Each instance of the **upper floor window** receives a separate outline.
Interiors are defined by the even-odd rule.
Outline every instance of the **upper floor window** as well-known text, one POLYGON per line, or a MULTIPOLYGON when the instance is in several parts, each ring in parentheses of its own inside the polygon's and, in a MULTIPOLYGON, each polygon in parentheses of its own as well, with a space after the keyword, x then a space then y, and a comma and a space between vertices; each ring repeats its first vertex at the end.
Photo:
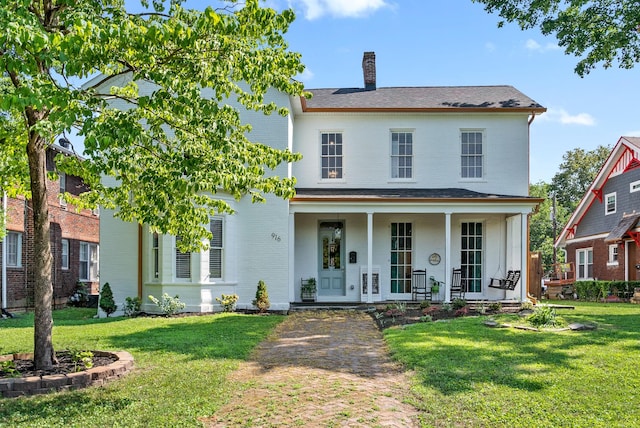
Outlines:
POLYGON ((610 193, 606 195, 605 196, 605 213, 606 215, 615 213, 616 211, 616 193, 614 192, 615 193, 610 193))
POLYGON ((6 236, 4 240, 4 244, 7 252, 7 267, 21 267, 22 245, 22 233, 9 231, 6 236))
POLYGON ((461 131, 461 178, 483 178, 483 131, 461 131))
POLYGON ((630 193, 636 192, 640 191, 640 180, 629 183, 631 184, 630 185, 630 193))
POLYGON ((398 178, 402 179, 407 178, 412 178, 412 157, 413 159, 412 144, 413 136, 412 132, 391 132, 391 178, 398 178))
POLYGON ((323 179, 343 179, 343 148, 342 133, 321 133, 321 175, 323 179))
POLYGON ((209 275, 210 279, 218 279, 223 277, 223 254, 224 242, 223 229, 224 223, 222 217, 215 217, 210 220, 210 230, 212 234, 212 237, 210 241, 209 258, 209 275))
POLYGON ((61 242, 61 267, 64 271, 69 269, 69 240, 67 239, 62 239, 61 242))
POLYGON ((93 243, 81 242, 80 246, 79 265, 80 263, 79 280, 94 281, 98 280, 98 245, 93 243))
POLYGON ((577 279, 593 279, 593 248, 585 248, 583 249, 579 249, 576 251, 577 269, 577 279))

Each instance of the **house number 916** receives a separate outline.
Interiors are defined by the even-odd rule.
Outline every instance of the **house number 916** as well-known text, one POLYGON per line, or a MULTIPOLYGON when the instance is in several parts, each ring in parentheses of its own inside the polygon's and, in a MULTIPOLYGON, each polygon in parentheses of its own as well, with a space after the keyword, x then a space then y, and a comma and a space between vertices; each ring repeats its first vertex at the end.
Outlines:
POLYGON ((279 242, 281 241, 281 237, 277 234, 276 233, 272 233, 271 236, 273 240, 279 242))

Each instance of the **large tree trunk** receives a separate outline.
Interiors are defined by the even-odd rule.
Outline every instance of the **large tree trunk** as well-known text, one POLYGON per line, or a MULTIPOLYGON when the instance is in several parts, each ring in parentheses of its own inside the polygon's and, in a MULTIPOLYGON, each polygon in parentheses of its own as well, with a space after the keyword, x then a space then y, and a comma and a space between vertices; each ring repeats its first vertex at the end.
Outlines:
POLYGON ((42 137, 36 133, 31 132, 27 149, 29 163, 34 227, 33 237, 34 247, 33 259, 34 273, 34 303, 35 309, 34 332, 34 361, 36 369, 43 370, 51 368, 55 360, 52 339, 52 309, 53 287, 51 276, 52 257, 50 242, 50 225, 48 215, 46 156, 46 143, 42 137))

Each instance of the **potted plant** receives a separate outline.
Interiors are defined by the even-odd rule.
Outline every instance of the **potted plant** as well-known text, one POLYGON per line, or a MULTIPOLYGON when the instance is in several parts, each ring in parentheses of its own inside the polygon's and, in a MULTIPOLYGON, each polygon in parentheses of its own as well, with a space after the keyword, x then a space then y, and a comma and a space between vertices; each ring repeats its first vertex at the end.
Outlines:
POLYGON ((316 278, 312 277, 305 280, 303 279, 301 283, 301 295, 302 301, 315 301, 317 288, 316 278))
POLYGON ((440 286, 440 282, 436 280, 435 279, 432 275, 431 277, 430 275, 431 289, 432 294, 438 294, 439 292, 440 286))

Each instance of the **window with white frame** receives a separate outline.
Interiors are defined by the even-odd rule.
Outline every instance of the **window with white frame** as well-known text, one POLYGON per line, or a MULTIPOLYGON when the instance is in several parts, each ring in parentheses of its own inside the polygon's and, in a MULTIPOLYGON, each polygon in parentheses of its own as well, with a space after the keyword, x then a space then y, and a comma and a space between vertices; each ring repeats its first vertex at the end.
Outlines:
POLYGON ((7 267, 22 267, 22 233, 9 231, 6 236, 4 240, 4 244, 7 252, 7 267))
POLYGON ((80 264, 79 278, 80 280, 89 281, 98 281, 98 245, 92 243, 82 242, 80 243, 79 266, 80 264))
POLYGON ((69 269, 69 240, 67 239, 62 239, 61 242, 61 267, 64 271, 69 269))
POLYGON ((66 191, 66 173, 62 172, 63 171, 58 171, 59 179, 59 202, 61 206, 66 206, 67 204, 63 196, 66 191))
POLYGON ((584 248, 576 250, 577 272, 577 279, 593 279, 593 248, 584 248))
POLYGON ((413 132, 395 132, 391 132, 391 178, 396 179, 403 179, 412 178, 412 174, 413 154, 412 150, 413 132))
POLYGON ((640 191, 640 180, 629 183, 631 184, 630 185, 630 193, 632 193, 640 191))
POLYGON ((343 179, 343 148, 342 133, 336 132, 323 132, 321 135, 321 175, 322 179, 343 179))
POLYGON ((610 265, 617 265, 618 263, 618 245, 616 244, 612 244, 608 246, 608 260, 607 264, 610 265))
POLYGON ((605 195, 605 215, 607 215, 612 214, 616 212, 616 192, 614 192, 605 195))
POLYGON ((461 178, 483 178, 483 156, 484 152, 483 147, 483 131, 466 130, 468 131, 461 131, 461 178))
POLYGON ((159 235, 156 231, 152 235, 152 274, 154 279, 159 279, 159 235))
POLYGON ((210 241, 209 256, 209 279, 221 279, 223 276, 223 259, 224 237, 224 222, 222 217, 213 217, 210 221, 210 232, 212 233, 212 237, 210 241))
POLYGON ((175 241, 176 241, 175 256, 175 277, 178 279, 191 279, 191 253, 182 251, 178 248, 178 244, 181 238, 178 236, 175 241))

